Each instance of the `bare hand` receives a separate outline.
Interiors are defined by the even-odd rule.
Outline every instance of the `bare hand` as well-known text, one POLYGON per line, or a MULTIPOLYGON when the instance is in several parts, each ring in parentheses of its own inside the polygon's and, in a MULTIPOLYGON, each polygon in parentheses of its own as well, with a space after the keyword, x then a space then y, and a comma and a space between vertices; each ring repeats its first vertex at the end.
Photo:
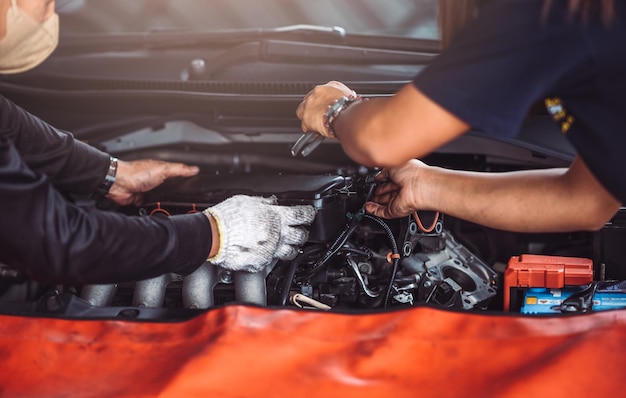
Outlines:
POLYGON ((337 81, 331 81, 323 85, 318 85, 306 95, 296 111, 297 117, 302 121, 301 128, 303 132, 316 132, 328 138, 334 137, 327 129, 324 123, 324 116, 330 106, 338 99, 344 96, 355 95, 354 91, 349 88, 342 83, 337 81))
POLYGON ((119 160, 115 184, 112 185, 107 198, 120 205, 136 204, 140 204, 143 198, 143 193, 148 191, 163 183, 166 179, 174 177, 188 177, 196 175, 199 171, 198 167, 194 166, 190 166, 180 163, 176 163, 147 159, 142 160, 128 161, 119 160))
POLYGON ((419 209, 421 201, 418 194, 419 178, 420 171, 428 166, 422 162, 417 160, 411 160, 403 165, 393 168, 384 169, 376 176, 376 180, 384 183, 378 186, 371 201, 365 203, 365 209, 367 212, 382 218, 399 218, 404 217, 410 214, 415 210, 419 209))

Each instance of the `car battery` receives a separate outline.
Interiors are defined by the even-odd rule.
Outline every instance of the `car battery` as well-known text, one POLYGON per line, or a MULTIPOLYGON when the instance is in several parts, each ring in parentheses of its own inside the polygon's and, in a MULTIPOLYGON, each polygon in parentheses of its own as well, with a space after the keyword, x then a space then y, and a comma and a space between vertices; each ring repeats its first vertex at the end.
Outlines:
POLYGON ((593 281, 593 265, 591 260, 584 258, 523 254, 524 255, 511 257, 504 274, 503 307, 505 311, 518 309, 522 303, 523 295, 519 294, 524 292, 526 288, 562 288, 568 286, 576 286, 587 285, 593 281))
POLYGON ((622 207, 604 227, 593 234, 593 260, 595 268, 596 279, 601 280, 626 280, 626 208, 622 207))
POLYGON ((626 281, 610 283, 595 282, 588 286, 566 287, 559 289, 535 288, 530 288, 526 290, 520 312, 524 314, 545 314, 570 313, 608 310, 626 308, 626 281))
POLYGON ((317 212, 316 218, 309 228, 309 242, 326 242, 336 238, 337 232, 342 230, 346 222, 348 183, 345 177, 334 175, 284 175, 244 173, 240 174, 202 175, 167 182, 156 189, 146 194, 144 201, 146 213, 164 213, 165 215, 180 214, 209 207, 236 195, 262 196, 266 197, 275 196, 279 205, 310 205, 316 208, 317 212))

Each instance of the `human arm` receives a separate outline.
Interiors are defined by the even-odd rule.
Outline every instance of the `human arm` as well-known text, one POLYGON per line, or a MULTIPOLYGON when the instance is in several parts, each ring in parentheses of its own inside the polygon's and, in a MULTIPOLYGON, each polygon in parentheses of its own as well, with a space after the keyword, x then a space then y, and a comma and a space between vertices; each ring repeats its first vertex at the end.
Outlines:
MULTIPOLYGON (((92 194, 104 180, 110 164, 110 155, 76 139, 69 133, 55 128, 17 106, 5 98, 0 96, 0 134, 12 141, 23 160, 31 170, 48 176, 53 185, 62 191, 78 194, 92 194)), ((177 163, 146 159, 129 161, 119 160, 116 177, 107 197, 118 204, 123 205, 140 202, 143 193, 158 186, 168 178, 175 177, 189 177, 198 173, 198 167, 177 163)))
MULTIPOLYGON (((251 199, 244 211, 235 211, 232 216, 218 219, 211 214, 201 213, 168 217, 128 217, 121 214, 82 208, 67 201, 59 191, 88 194, 94 191, 104 178, 111 162, 109 155, 76 140, 70 134, 55 129, 0 96, 0 221, 0 261, 16 268, 43 282, 84 284, 89 283, 110 283, 148 278, 170 272, 185 274, 193 271, 210 257, 225 269, 259 271, 274 258, 287 259, 295 255, 299 246, 305 243, 307 236, 301 227, 313 221, 314 210, 311 206, 296 220, 288 218, 294 209, 261 202, 263 198, 251 199), (239 260, 240 251, 247 254, 250 265, 239 260), (263 233, 269 237, 262 243, 254 239, 263 233), (278 225, 260 220, 283 220, 278 225)), ((115 180, 107 197, 120 204, 138 203, 142 193, 155 187, 169 177, 195 175, 199 170, 182 164, 149 160, 119 161, 115 180)))
MULTIPOLYGON (((542 7, 540 2, 486 2, 475 19, 455 39, 448 48, 422 69, 412 82, 390 97, 377 97, 351 105, 335 119, 333 128, 345 151, 357 162, 383 167, 396 166, 412 158, 419 158, 468 130, 469 126, 489 136, 502 139, 516 134, 532 105, 546 96, 574 94, 580 98, 580 90, 586 86, 594 69, 590 67, 590 52, 578 23, 573 23, 562 6, 546 19, 541 17, 542 7)), ((327 108, 338 97, 352 93, 349 88, 335 82, 317 87, 304 98, 297 111, 304 131, 316 131, 326 135, 322 118, 327 108)))
MULTIPOLYGON (((333 124, 333 130, 346 153, 355 161, 368 166, 393 167, 400 165, 411 159, 425 155, 468 130, 470 126, 431 100, 410 83, 394 95, 389 97, 374 98, 352 104, 336 118, 333 124)), ((315 131, 327 137, 331 136, 324 126, 324 115, 329 106, 337 99, 353 92, 340 82, 330 82, 314 88, 303 100, 296 112, 302 122, 301 127, 303 131, 315 131)))
POLYGON ((235 197, 211 207, 208 212, 164 217, 132 217, 117 213, 82 208, 69 202, 55 189, 46 176, 34 172, 24 163, 12 142, 0 136, 0 262, 13 267, 42 282, 73 284, 111 283, 144 279, 168 273, 188 274, 207 260, 226 269, 237 271, 259 271, 271 263, 274 258, 286 260, 294 257, 299 247, 306 242, 308 234, 304 227, 313 221, 316 212, 312 206, 278 206, 275 198, 235 197))
POLYGON ((207 259, 212 242, 211 225, 206 216, 201 213, 167 218, 151 217, 131 217, 116 213, 82 208, 67 201, 54 187, 45 174, 36 173, 28 168, 12 142, 4 137, 0 137, 0 219, 2 223, 0 230, 0 261, 21 271, 42 282, 75 284, 96 283, 109 283, 142 279, 170 272, 185 274, 193 271, 207 259))
POLYGON ((103 181, 109 166, 109 155, 75 139, 71 134, 53 127, 0 95, 0 138, 5 138, 12 143, 27 167, 34 172, 47 175, 51 183, 62 191, 85 195, 94 192, 99 185, 103 181))
POLYGON ((378 178, 382 180, 390 179, 378 187, 372 201, 366 204, 366 210, 376 215, 387 218, 403 217, 415 210, 435 210, 476 223, 498 229, 522 232, 552 232, 586 230, 595 230, 601 228, 619 208, 620 204, 595 178, 581 159, 577 157, 569 168, 520 171, 497 173, 486 173, 451 170, 429 166, 417 160, 413 160, 399 167, 383 170, 378 178))

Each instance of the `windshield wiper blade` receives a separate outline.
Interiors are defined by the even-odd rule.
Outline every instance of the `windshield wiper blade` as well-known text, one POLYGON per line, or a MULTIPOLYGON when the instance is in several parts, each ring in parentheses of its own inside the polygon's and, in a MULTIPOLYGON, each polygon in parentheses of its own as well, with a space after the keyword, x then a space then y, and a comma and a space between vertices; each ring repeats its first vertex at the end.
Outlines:
POLYGON ((165 29, 140 32, 85 33, 78 35, 64 35, 60 43, 60 49, 83 49, 96 48, 100 51, 106 49, 125 49, 180 46, 191 46, 211 44, 230 44, 265 39, 290 37, 297 38, 339 42, 343 41, 347 35, 344 28, 337 26, 299 25, 291 25, 274 28, 257 28, 198 31, 165 29))
POLYGON ((260 42, 250 42, 235 46, 212 59, 210 63, 204 65, 203 75, 204 79, 210 79, 222 71, 236 65, 255 62, 292 63, 322 64, 337 63, 344 65, 417 65, 429 63, 437 55, 430 53, 411 51, 404 51, 381 49, 372 49, 348 46, 298 42, 278 40, 267 40, 260 42))
POLYGON ((300 24, 271 28, 259 28, 216 30, 202 31, 162 30, 128 33, 100 33, 73 35, 65 35, 61 37, 57 53, 64 54, 85 53, 107 51, 127 51, 141 49, 156 49, 206 47, 222 47, 249 42, 271 39, 277 39, 350 46, 373 47, 403 50, 434 52, 438 51, 438 42, 433 40, 425 40, 412 38, 388 36, 378 36, 366 34, 351 34, 339 26, 329 26, 300 24))

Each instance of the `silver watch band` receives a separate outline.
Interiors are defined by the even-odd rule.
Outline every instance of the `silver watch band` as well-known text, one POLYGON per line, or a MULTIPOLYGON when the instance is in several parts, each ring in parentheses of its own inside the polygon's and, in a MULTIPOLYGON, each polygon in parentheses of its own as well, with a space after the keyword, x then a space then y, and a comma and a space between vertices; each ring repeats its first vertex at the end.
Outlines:
POLYGON ((118 163, 118 158, 111 156, 110 161, 109 168, 106 175, 104 179, 98 188, 94 192, 94 194, 103 197, 108 194, 111 187, 115 182, 116 178, 118 163))
POLYGON ((333 123, 340 114, 351 105, 355 103, 363 101, 365 99, 360 95, 353 94, 355 95, 345 96, 341 97, 335 101, 332 105, 330 105, 324 116, 324 123, 327 131, 332 137, 336 138, 336 134, 333 127, 333 123))

